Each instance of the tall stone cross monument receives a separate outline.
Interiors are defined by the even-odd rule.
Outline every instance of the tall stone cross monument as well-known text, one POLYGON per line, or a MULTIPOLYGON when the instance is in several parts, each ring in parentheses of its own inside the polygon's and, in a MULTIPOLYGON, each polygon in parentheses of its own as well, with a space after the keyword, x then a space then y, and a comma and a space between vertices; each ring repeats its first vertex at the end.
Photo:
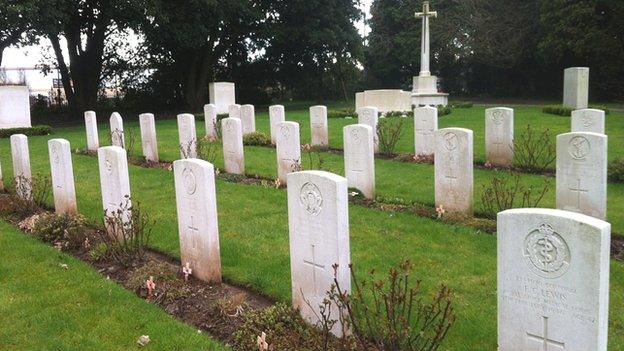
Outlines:
POLYGON ((429 21, 430 17, 437 17, 437 12, 430 9, 429 1, 423 1, 423 11, 415 14, 416 18, 422 18, 421 45, 421 67, 419 76, 413 78, 412 105, 418 106, 433 105, 431 106, 443 105, 447 105, 448 101, 448 94, 438 92, 437 87, 437 77, 431 75, 430 68, 430 42, 429 21))

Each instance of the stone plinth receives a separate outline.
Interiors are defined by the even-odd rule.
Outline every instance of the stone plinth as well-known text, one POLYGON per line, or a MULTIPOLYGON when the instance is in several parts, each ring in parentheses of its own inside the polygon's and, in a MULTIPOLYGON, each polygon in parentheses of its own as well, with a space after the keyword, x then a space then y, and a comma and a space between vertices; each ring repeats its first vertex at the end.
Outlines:
POLYGON ((29 95, 29 90, 27 86, 0 86, 0 129, 17 128, 27 128, 31 127, 31 121, 29 95))
POLYGON ((411 105, 418 107, 419 106, 436 106, 441 105, 445 106, 448 105, 448 94, 438 92, 437 87, 437 76, 417 76, 413 78, 413 90, 411 96, 411 105))
POLYGON ((377 107, 380 113, 386 113, 392 111, 399 111, 403 112, 412 110, 411 105, 411 93, 403 90, 381 89, 383 90, 369 90, 362 92, 356 94, 356 111, 366 106, 372 106, 377 107))
POLYGON ((572 67, 564 70, 564 84, 563 105, 573 109, 586 109, 588 106, 589 72, 589 68, 585 67, 572 67))
POLYGON ((209 93, 210 103, 215 105, 217 109, 217 114, 223 114, 228 113, 229 106, 235 104, 235 84, 230 82, 215 82, 209 84, 209 93))

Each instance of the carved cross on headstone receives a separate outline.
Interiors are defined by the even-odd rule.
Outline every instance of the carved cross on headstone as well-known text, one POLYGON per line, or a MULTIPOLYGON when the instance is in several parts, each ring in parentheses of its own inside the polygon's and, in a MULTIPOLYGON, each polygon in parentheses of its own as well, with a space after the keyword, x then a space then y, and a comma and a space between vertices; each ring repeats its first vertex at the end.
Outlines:
POLYGON ((549 338, 548 333, 548 317, 543 316, 542 319, 542 335, 533 334, 528 332, 526 333, 528 338, 535 341, 542 343, 542 350, 546 351, 565 350, 565 343, 558 341, 549 338), (554 349, 548 347, 551 346, 557 347, 554 349))
POLYGON ((575 187, 574 186, 569 188, 572 192, 576 192, 577 194, 577 207, 580 211, 581 207, 581 194, 583 193, 587 193, 588 191, 588 189, 583 189, 581 186, 581 179, 577 179, 577 183, 575 187))
POLYGON ((303 262, 311 266, 313 271, 313 282, 315 293, 317 296, 323 293, 318 291, 319 286, 319 282, 317 280, 317 274, 316 270, 319 269, 324 272, 325 266, 320 264, 319 265, 316 261, 315 252, 315 245, 311 245, 312 253, 312 260, 308 260, 304 259, 303 262))
POLYGON ((194 218, 192 215, 190 218, 190 223, 187 227, 190 231, 190 240, 192 244, 189 251, 190 251, 190 256, 193 261, 197 260, 198 256, 198 245, 197 245, 199 237, 199 229, 194 223, 194 218))

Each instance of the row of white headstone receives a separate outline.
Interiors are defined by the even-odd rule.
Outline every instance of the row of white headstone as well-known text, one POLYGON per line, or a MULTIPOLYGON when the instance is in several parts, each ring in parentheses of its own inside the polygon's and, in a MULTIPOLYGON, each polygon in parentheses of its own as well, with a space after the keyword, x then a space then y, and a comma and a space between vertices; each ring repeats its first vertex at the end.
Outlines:
MULTIPOLYGON (((541 209, 516 209, 500 213, 498 217, 498 284, 498 341, 500 350, 594 350, 603 351, 607 350, 610 225, 596 218, 561 210, 541 209)), ((348 203, 348 182, 346 178, 322 171, 305 171, 288 174, 288 208, 292 293, 293 304, 307 321, 316 325, 320 307, 335 278, 344 291, 350 291, 349 263, 350 259, 348 203)), ((221 272, 214 167, 206 161, 191 158, 174 161, 175 188, 182 262, 191 266, 196 277, 211 282, 221 282, 221 272)), ((116 146, 98 148, 98 156, 103 208, 108 213, 119 210, 131 197, 126 150, 116 146)), ((64 140, 54 139, 49 141, 49 147, 56 212, 75 212, 75 195, 69 143, 64 140)), ((16 177, 30 177, 30 166, 27 139, 24 135, 13 135, 11 139, 13 162, 16 177)), ((336 335, 342 335, 342 326, 338 323, 331 330, 336 335)))

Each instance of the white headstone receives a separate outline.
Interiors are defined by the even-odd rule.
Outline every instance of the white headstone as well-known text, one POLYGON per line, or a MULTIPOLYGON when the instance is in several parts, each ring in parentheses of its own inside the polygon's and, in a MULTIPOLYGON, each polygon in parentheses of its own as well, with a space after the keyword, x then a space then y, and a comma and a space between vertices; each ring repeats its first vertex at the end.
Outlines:
POLYGON ((328 125, 327 114, 327 106, 312 106, 309 110, 310 114, 311 134, 311 145, 317 147, 325 148, 329 147, 328 125))
POLYGON ((473 212, 473 131, 461 128, 446 128, 436 131, 434 170, 435 176, 435 203, 436 207, 442 206, 445 211, 463 213, 471 216, 473 212))
POLYGON ((222 126, 222 136, 224 159, 224 169, 226 173, 241 174, 245 174, 245 167, 242 128, 241 119, 229 117, 221 120, 222 126))
MULTIPOLYGON (((130 219, 131 213, 125 209, 130 209, 131 199, 127 158, 126 151, 118 146, 109 146, 107 147, 102 147, 98 149, 98 159, 102 200, 105 217, 109 217, 119 211, 123 211, 122 216, 124 222, 130 219)), ((112 228, 108 227, 111 233, 112 228)))
POLYGON ((0 86, 0 129, 17 128, 27 128, 31 127, 30 103, 29 98, 30 95, 28 86, 8 86, 0 86))
POLYGON ((564 70, 564 97, 563 105, 573 109, 585 109, 588 107, 589 81, 589 68, 585 67, 572 67, 564 70))
POLYGON ((179 143, 181 158, 197 158, 197 137, 195 123, 195 117, 191 114, 179 114, 177 117, 179 139, 179 143))
POLYGON ((70 142, 64 139, 50 139, 48 143, 49 154, 55 211, 58 214, 73 214, 77 213, 77 208, 74 178, 70 142))
POLYGON ((533 208, 508 210, 498 214, 497 229, 497 249, 498 341, 498 351, 607 351, 609 290, 610 224, 588 216, 559 210, 533 208))
POLYGON ((270 126, 271 140, 272 144, 275 144, 278 131, 277 125, 285 121, 285 110, 283 105, 273 105, 269 107, 270 126))
POLYGON ((241 106, 241 118, 243 126, 243 135, 247 134, 252 133, 256 131, 255 120, 255 109, 253 105, 246 104, 241 106))
POLYGON ((276 149, 278 168, 278 178, 282 184, 287 184, 287 174, 293 172, 301 171, 301 154, 299 123, 288 122, 283 122, 278 125, 278 133, 276 143, 276 149))
POLYGON ((178 223, 179 232, 181 261, 183 265, 189 264, 193 275, 202 280, 217 283, 221 282, 221 268, 216 198, 215 183, 215 173, 213 165, 203 160, 195 159, 186 159, 173 162, 175 185, 178 223))
POLYGON ((118 112, 113 112, 110 118, 110 130, 111 136, 112 146, 117 146, 125 149, 125 139, 123 121, 121 116, 118 112))
POLYGON ((605 112, 601 110, 595 109, 582 109, 573 111, 571 115, 571 132, 590 132, 602 134, 606 134, 605 131, 605 112))
MULTIPOLYGON (((293 306, 298 309, 305 320, 314 325, 318 324, 319 307, 327 296, 326 293, 334 282, 334 270, 332 266, 336 264, 335 276, 343 291, 350 292, 350 277, 349 268, 350 260, 347 180, 337 175, 321 171, 306 171, 288 174, 288 208, 290 252, 293 306)), ((341 325, 337 322, 331 331, 335 336, 341 336, 341 325)), ((333 318, 338 319, 336 306, 331 307, 335 313, 333 318)))
POLYGON ((24 134, 13 134, 10 138, 12 158, 14 178, 17 195, 23 199, 32 199, 32 177, 29 152, 28 139, 24 134))
POLYGON ((96 113, 93 111, 86 111, 84 114, 85 123, 86 131, 87 147, 87 151, 92 152, 96 152, 99 147, 99 137, 98 133, 96 113))
POLYGON ((140 128, 143 154, 146 160, 152 162, 159 162, 158 146, 157 141, 156 133, 155 120, 154 115, 150 113, 145 113, 140 115, 139 116, 140 128))
POLYGON ((215 82, 209 84, 209 97, 211 104, 214 104, 217 108, 217 113, 220 114, 228 113, 228 107, 233 104, 235 104, 235 84, 228 82, 215 82))
POLYGON ((241 112, 242 106, 237 104, 232 104, 234 105, 230 105, 228 110, 228 114, 230 118, 234 118, 241 119, 242 117, 242 110, 241 112))
POLYGON ((213 141, 218 139, 217 130, 217 109, 216 105, 212 104, 205 104, 204 107, 205 129, 208 140, 213 141))
POLYGON ((375 199, 375 176, 374 153, 374 140, 371 126, 360 124, 348 125, 343 128, 344 157, 345 167, 345 173, 349 187, 358 189, 368 199, 375 199))
POLYGON ((379 111, 376 107, 372 107, 368 106, 369 107, 364 107, 360 108, 357 112, 358 116, 358 124, 363 124, 368 125, 373 129, 375 148, 375 152, 379 151, 378 141, 377 130, 379 115, 379 111))
POLYGON ((414 109, 414 120, 415 142, 415 155, 434 155, 435 133, 438 129, 438 109, 435 107, 427 106, 425 107, 418 107, 414 109))
POLYGON ((603 134, 578 132, 562 134, 557 136, 556 186, 557 192, 557 208, 570 211, 578 212, 604 220, 607 214, 607 153, 608 137, 603 134))
POLYGON ((514 151, 513 145, 514 139, 514 110, 510 108, 498 107, 494 108, 486 109, 485 118, 485 137, 486 161, 495 166, 511 167, 513 165, 514 151))

